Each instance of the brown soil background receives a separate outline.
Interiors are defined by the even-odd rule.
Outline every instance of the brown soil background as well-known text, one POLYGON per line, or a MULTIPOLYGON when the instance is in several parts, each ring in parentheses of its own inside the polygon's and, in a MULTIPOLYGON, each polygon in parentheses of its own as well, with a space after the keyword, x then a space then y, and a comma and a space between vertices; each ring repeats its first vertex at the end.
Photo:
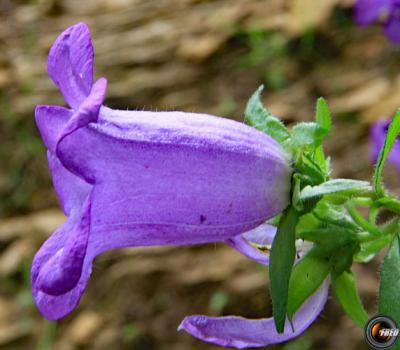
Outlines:
MULTIPOLYGON (((95 76, 106 76, 109 82, 106 104, 112 107, 136 109, 200 111, 242 120, 245 103, 254 90, 262 83, 266 84, 265 102, 272 112, 289 123, 312 119, 316 97, 323 96, 327 98, 334 116, 334 129, 325 148, 332 157, 335 177, 369 179, 373 169, 369 161, 368 130, 370 123, 384 116, 390 116, 400 105, 400 51, 382 35, 380 27, 358 28, 352 21, 352 0, 79 0, 0 0, 0 349, 122 349, 155 350, 218 349, 175 330, 183 318, 187 314, 234 315, 257 318, 270 316, 271 312, 266 271, 222 244, 191 247, 164 247, 128 249, 107 253, 96 260, 92 277, 80 306, 74 313, 56 324, 45 321, 33 305, 29 287, 29 269, 33 254, 49 234, 64 220, 52 189, 43 146, 34 125, 33 111, 36 104, 64 104, 59 93, 46 74, 46 55, 51 44, 62 30, 79 21, 85 21, 91 29, 96 53, 95 76)), ((334 299, 330 298, 326 307, 316 323, 296 341, 270 348, 287 350, 334 349, 367 349, 361 332, 344 314, 334 299)), ((366 265, 354 266, 365 305, 372 316, 376 311, 379 260, 366 265)), ((386 175, 387 186, 395 192, 399 189, 397 174, 389 168, 386 175)))

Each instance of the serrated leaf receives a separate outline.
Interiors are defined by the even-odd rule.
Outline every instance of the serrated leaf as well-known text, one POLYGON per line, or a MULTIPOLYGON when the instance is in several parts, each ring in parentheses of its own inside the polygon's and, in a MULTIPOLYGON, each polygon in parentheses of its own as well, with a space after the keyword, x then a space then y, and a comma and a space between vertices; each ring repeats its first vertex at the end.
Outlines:
POLYGON ((270 285, 274 319, 276 328, 279 333, 283 333, 284 329, 287 311, 289 281, 296 254, 295 241, 295 229, 299 218, 297 213, 293 207, 289 207, 284 213, 278 226, 277 233, 273 242, 270 254, 270 263, 269 267, 270 285))
POLYGON ((400 249, 398 236, 396 235, 393 240, 391 245, 385 257, 381 268, 380 275, 379 303, 378 308, 380 313, 388 316, 392 318, 397 322, 400 322, 400 305, 399 301, 400 297, 400 249))
POLYGON ((315 257, 306 255, 297 263, 293 269, 290 280, 289 287, 287 313, 290 320, 296 312, 301 306, 320 286, 329 274, 330 266, 328 261, 324 259, 320 259, 315 257))
POLYGON ((351 271, 346 271, 341 274, 333 278, 332 283, 335 295, 340 304, 344 310, 355 323, 359 326, 363 328, 366 324, 369 318, 367 313, 364 308, 357 289, 354 276, 351 271))
POLYGON ((393 118, 393 119, 389 126, 385 141, 380 151, 376 165, 373 180, 374 187, 377 194, 382 197, 385 195, 385 192, 382 181, 382 175, 385 163, 388 156, 396 140, 396 139, 400 132, 400 110, 398 110, 393 118))
POLYGON ((263 90, 262 84, 250 98, 247 104, 245 111, 245 119, 248 124, 263 132, 267 134, 273 138, 281 144, 290 137, 289 132, 283 123, 278 119, 273 116, 263 105, 261 99, 261 94, 263 90))
POLYGON ((334 179, 323 183, 317 186, 308 186, 303 189, 300 194, 300 200, 307 200, 316 197, 322 196, 326 194, 341 192, 346 192, 350 193, 359 192, 364 192, 372 189, 369 183, 365 181, 354 180, 346 179, 334 179))

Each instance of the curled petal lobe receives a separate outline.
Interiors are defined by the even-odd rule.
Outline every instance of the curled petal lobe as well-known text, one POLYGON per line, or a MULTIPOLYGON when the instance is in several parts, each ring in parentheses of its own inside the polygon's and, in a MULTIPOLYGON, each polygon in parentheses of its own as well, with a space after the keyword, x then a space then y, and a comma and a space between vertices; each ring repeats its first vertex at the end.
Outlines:
POLYGON ((393 3, 393 0, 358 0, 355 7, 355 14, 356 20, 359 25, 367 25, 371 24, 376 21, 379 17, 381 15, 386 11, 387 12, 391 11, 393 3))
POLYGON ((84 205, 81 216, 76 224, 68 235, 68 239, 65 241, 64 246, 55 252, 52 252, 53 256, 41 266, 40 271, 35 281, 36 287, 40 290, 50 295, 56 296, 64 294, 74 288, 80 279, 87 248, 90 229, 90 213, 91 205, 89 196, 84 205))
POLYGON ((72 108, 76 110, 89 93, 93 83, 93 47, 89 30, 87 26, 83 23, 79 23, 65 30, 57 39, 50 50, 48 58, 48 72, 54 83, 58 86, 66 101, 72 108))
POLYGON ((107 80, 104 78, 99 78, 91 88, 90 93, 87 97, 81 104, 78 109, 68 121, 68 122, 63 129, 58 141, 59 143, 64 138, 78 129, 83 127, 87 125, 92 122, 96 122, 99 114, 100 108, 104 100, 106 90, 107 86, 107 80))
POLYGON ((186 317, 180 325, 178 330, 184 330, 193 336, 204 341, 226 347, 232 347, 241 349, 251 347, 263 347, 287 341, 298 336, 308 328, 316 319, 322 310, 326 302, 328 294, 329 281, 327 279, 323 284, 302 306, 295 315, 293 319, 294 333, 288 321, 287 321, 284 333, 280 334, 276 331, 273 318, 261 319, 249 319, 233 316, 222 317, 190 316, 186 317))
POLYGON ((38 128, 43 141, 47 149, 54 153, 56 152, 56 147, 59 139, 63 130, 72 116, 73 112, 66 108, 60 106, 42 105, 38 105, 35 110, 35 118, 36 124, 38 128))
POLYGON ((241 235, 230 238, 224 242, 227 244, 249 258, 254 260, 261 264, 269 265, 269 251, 276 233, 276 227, 268 224, 263 224, 258 227, 241 235), (266 249, 266 251, 260 250, 262 249, 266 249))

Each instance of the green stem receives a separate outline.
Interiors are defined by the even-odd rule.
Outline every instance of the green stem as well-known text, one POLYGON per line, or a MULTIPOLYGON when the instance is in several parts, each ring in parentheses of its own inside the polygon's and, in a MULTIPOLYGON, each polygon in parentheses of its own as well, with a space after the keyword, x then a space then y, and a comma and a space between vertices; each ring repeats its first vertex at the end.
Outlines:
POLYGON ((359 213, 353 204, 349 200, 346 205, 348 212, 354 221, 355 222, 362 228, 372 234, 376 236, 380 236, 382 234, 381 233, 378 227, 367 220, 359 213))
POLYGON ((378 200, 376 204, 381 206, 397 214, 400 214, 400 201, 394 197, 388 196, 378 200))
POLYGON ((370 207, 370 208, 368 216, 368 219, 371 224, 376 225, 376 220, 379 213, 379 211, 380 207, 374 204, 370 207))
POLYGON ((364 197, 354 197, 356 198, 352 198, 353 203, 357 205, 363 206, 370 207, 374 205, 374 201, 370 198, 364 197))

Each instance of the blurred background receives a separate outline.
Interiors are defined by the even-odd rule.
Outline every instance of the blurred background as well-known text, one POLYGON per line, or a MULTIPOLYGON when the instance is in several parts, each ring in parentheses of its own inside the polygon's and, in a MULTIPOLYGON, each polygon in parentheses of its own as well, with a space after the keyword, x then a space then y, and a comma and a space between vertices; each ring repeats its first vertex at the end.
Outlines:
MULTIPOLYGON (((79 21, 88 23, 94 39, 96 77, 105 76, 109 82, 106 104, 120 109, 179 110, 211 113, 242 121, 245 102, 260 84, 265 84, 264 102, 274 114, 289 123, 313 119, 316 96, 326 96, 334 116, 334 130, 326 145, 327 153, 332 156, 335 177, 369 179, 373 168, 369 159, 368 128, 373 121, 392 114, 400 105, 400 50, 383 36, 379 25, 361 29, 353 23, 353 0, 15 0, 0 0, 0 349, 96 349, 175 350, 198 349, 218 349, 175 330, 184 316, 190 314, 227 315, 232 314, 255 318, 271 316, 271 309, 266 270, 222 244, 191 247, 163 247, 127 249, 104 254, 95 261, 93 274, 79 307, 72 315, 57 323, 46 322, 34 306, 30 293, 29 270, 33 255, 46 238, 64 219, 53 191, 43 146, 34 123, 34 107, 38 104, 65 104, 46 72, 47 51, 55 38, 67 27, 79 21)), ((367 349, 361 332, 344 314, 335 300, 331 299, 316 323, 296 341, 271 348, 289 350, 330 349, 367 349)), ((370 264, 354 266, 364 302, 371 315, 376 313, 378 259, 370 264)), ((398 191, 399 181, 395 171, 389 167, 386 176, 387 187, 398 191)))

